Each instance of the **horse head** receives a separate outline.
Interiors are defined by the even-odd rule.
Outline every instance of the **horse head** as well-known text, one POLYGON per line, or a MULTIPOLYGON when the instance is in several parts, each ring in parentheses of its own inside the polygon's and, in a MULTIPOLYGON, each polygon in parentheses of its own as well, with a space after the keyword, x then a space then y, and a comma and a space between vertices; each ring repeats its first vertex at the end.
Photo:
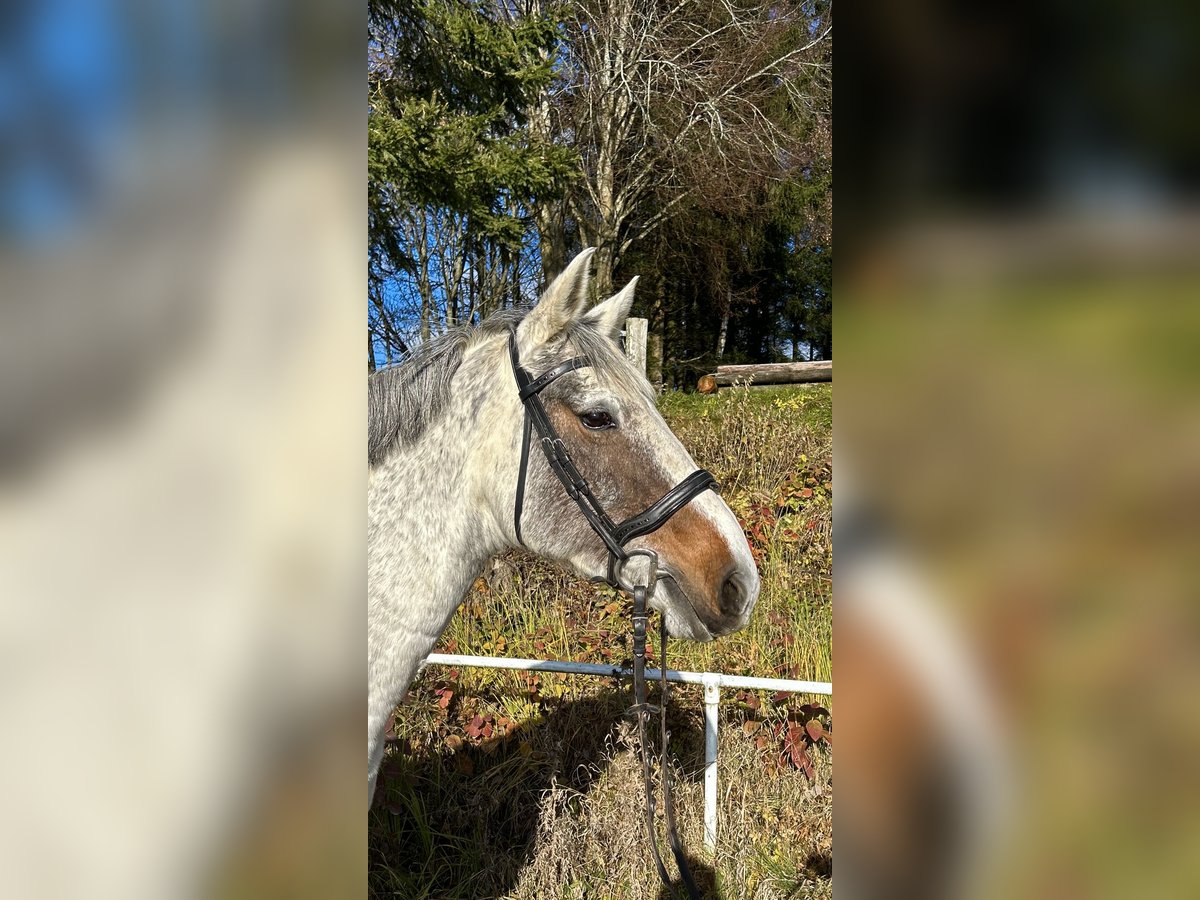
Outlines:
POLYGON ((526 379, 565 368, 537 391, 537 398, 570 461, 609 522, 621 522, 642 513, 691 476, 687 502, 664 519, 660 514, 648 533, 634 534, 624 544, 631 572, 648 559, 657 559, 658 586, 649 603, 661 612, 672 635, 704 641, 745 627, 758 596, 760 579, 742 529, 731 510, 716 492, 696 483, 696 464, 656 409, 654 389, 619 349, 619 335, 633 300, 636 278, 617 294, 588 309, 588 250, 580 254, 548 288, 538 303, 506 336, 508 352, 499 341, 485 363, 505 400, 481 410, 492 460, 481 488, 511 546, 522 546, 594 580, 612 580, 612 546, 604 541, 540 449, 544 435, 535 432, 526 462, 521 454, 526 415, 513 369, 529 372, 526 379))

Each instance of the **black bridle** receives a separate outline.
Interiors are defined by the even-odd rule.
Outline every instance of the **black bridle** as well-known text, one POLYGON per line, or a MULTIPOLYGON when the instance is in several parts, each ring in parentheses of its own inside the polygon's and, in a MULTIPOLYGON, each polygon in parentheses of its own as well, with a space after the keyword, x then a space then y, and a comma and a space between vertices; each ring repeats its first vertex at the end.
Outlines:
MULTIPOLYGON (((653 597, 658 577, 658 555, 649 549, 625 550, 627 542, 656 531, 700 493, 718 487, 715 478, 707 471, 699 468, 645 510, 617 524, 610 517, 572 461, 566 447, 549 418, 539 393, 564 374, 593 365, 586 356, 573 357, 535 378, 521 365, 515 331, 509 330, 509 355, 525 414, 514 513, 514 525, 517 542, 524 546, 521 525, 529 452, 533 429, 538 432, 539 442, 550 467, 608 551, 606 584, 632 595, 634 695, 640 734, 642 768, 646 792, 646 823, 659 878, 670 887, 671 881, 660 854, 654 822, 656 804, 652 783, 646 724, 650 713, 645 678, 648 601, 653 597), (635 555, 647 558, 647 574, 635 584, 627 579, 624 565, 635 555)), ((665 620, 660 620, 661 685, 660 718, 664 808, 669 842, 683 881, 692 900, 700 898, 677 833, 671 789, 666 714, 668 691, 666 656, 667 634, 665 620)))
MULTIPOLYGON (((536 428, 542 449, 551 469, 563 485, 567 493, 577 504, 591 527, 604 543, 609 555, 607 583, 617 589, 632 592, 634 586, 623 579, 623 564, 632 556, 623 548, 629 541, 657 530, 696 496, 706 490, 717 487, 716 479, 707 470, 697 469, 649 507, 617 524, 610 517, 572 461, 565 445, 550 420, 539 394, 562 375, 593 365, 587 357, 580 356, 571 358, 536 378, 521 366, 515 332, 510 330, 508 347, 513 370, 525 412, 520 463, 514 510, 514 528, 518 542, 524 546, 521 525, 527 468, 532 432, 536 428)), ((636 555, 649 555, 649 551, 639 551, 636 555)))

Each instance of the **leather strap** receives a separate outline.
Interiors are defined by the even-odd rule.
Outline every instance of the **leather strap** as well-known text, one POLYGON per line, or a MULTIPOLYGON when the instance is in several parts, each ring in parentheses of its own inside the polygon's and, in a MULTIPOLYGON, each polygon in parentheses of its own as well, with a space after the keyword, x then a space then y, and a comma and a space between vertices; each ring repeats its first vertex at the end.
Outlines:
POLYGON ((590 366, 590 361, 585 357, 575 357, 570 359, 533 380, 526 383, 519 391, 519 397, 524 403, 528 397, 538 393, 545 387, 561 376, 578 369, 590 366))
POLYGON ((523 425, 523 433, 518 480, 516 491, 516 500, 514 508, 514 527, 517 541, 521 546, 525 546, 521 528, 521 518, 522 510, 532 425, 530 417, 525 415, 523 425))
POLYGON ((666 885, 670 885, 671 881, 659 849, 654 819, 656 800, 653 785, 647 729, 646 725, 649 714, 645 676, 646 656, 646 637, 648 617, 645 588, 640 586, 634 589, 633 628, 633 662, 635 707, 638 719, 640 752, 646 801, 645 806, 645 820, 653 857, 660 880, 666 885))
POLYGON ((698 469, 674 487, 670 491, 644 511, 625 520, 616 527, 614 535, 622 546, 634 538, 651 533, 663 525, 697 495, 705 490, 717 487, 716 479, 709 471, 698 469))
POLYGON ((669 734, 667 724, 668 689, 666 648, 668 637, 665 618, 660 616, 660 721, 661 755, 660 769, 662 774, 664 807, 668 840, 670 846, 682 879, 687 889, 690 900, 701 900, 701 896, 688 864, 676 824, 669 756, 669 734))
MULTIPOLYGON (((660 880, 670 889, 674 887, 663 861, 653 818, 657 807, 650 761, 651 753, 646 725, 652 708, 648 702, 645 676, 647 619, 646 588, 639 586, 634 589, 633 628, 633 664, 635 708, 638 720, 640 752, 646 801, 645 806, 645 819, 652 853, 660 880)), ((668 637, 664 620, 660 619, 660 702, 659 706, 661 750, 660 765, 668 842, 690 900, 701 900, 701 895, 691 873, 676 825, 669 759, 669 735, 666 716, 668 693, 666 645, 668 637)))

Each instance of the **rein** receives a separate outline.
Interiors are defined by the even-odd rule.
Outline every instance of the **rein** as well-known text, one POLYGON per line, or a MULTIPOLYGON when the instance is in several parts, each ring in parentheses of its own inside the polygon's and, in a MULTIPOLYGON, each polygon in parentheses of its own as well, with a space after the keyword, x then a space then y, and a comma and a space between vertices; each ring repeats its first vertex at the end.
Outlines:
MULTIPOLYGON (((632 595, 634 697, 638 720, 642 767, 646 796, 646 825, 658 874, 664 885, 673 886, 659 850, 654 821, 656 800, 653 788, 647 728, 650 713, 645 676, 648 603, 654 594, 659 574, 657 553, 648 549, 625 550, 627 542, 657 530, 701 492, 718 487, 714 476, 702 468, 692 473, 646 509, 617 524, 609 516, 571 460, 569 452, 551 422, 539 393, 561 376, 593 364, 586 356, 573 357, 536 378, 521 366, 515 331, 509 330, 508 345, 513 372, 525 412, 520 463, 514 510, 514 527, 518 542, 524 547, 521 525, 529 452, 534 429, 550 467, 608 550, 607 577, 602 580, 616 589, 632 595), (648 560, 647 574, 632 584, 625 574, 625 564, 636 555, 648 560)), ((663 803, 668 841, 690 900, 700 900, 700 895, 688 865, 676 827, 668 751, 669 736, 666 717, 668 696, 666 646, 668 637, 664 618, 660 617, 661 697, 659 706, 663 803)))

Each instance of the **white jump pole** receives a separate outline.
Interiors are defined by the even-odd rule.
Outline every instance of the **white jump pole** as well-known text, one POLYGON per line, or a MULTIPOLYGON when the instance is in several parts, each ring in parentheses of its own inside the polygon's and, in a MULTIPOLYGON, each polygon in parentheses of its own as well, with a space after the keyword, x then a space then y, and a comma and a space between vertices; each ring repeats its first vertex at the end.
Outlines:
MULTIPOLYGON (((552 660, 540 660, 502 657, 487 657, 431 653, 422 665, 431 664, 455 666, 470 666, 503 669, 541 671, 609 677, 631 678, 633 670, 611 665, 552 660)), ((703 684, 706 675, 716 676, 721 688, 745 688, 828 695, 832 695, 832 685, 828 682, 770 678, 673 670, 667 669, 667 681, 681 683, 703 684)), ((647 681, 660 679, 660 669, 646 668, 647 681)))
POLYGON ((705 731, 704 816, 704 842, 706 849, 715 852, 717 838, 718 760, 718 723, 721 676, 714 673, 704 673, 705 731))

